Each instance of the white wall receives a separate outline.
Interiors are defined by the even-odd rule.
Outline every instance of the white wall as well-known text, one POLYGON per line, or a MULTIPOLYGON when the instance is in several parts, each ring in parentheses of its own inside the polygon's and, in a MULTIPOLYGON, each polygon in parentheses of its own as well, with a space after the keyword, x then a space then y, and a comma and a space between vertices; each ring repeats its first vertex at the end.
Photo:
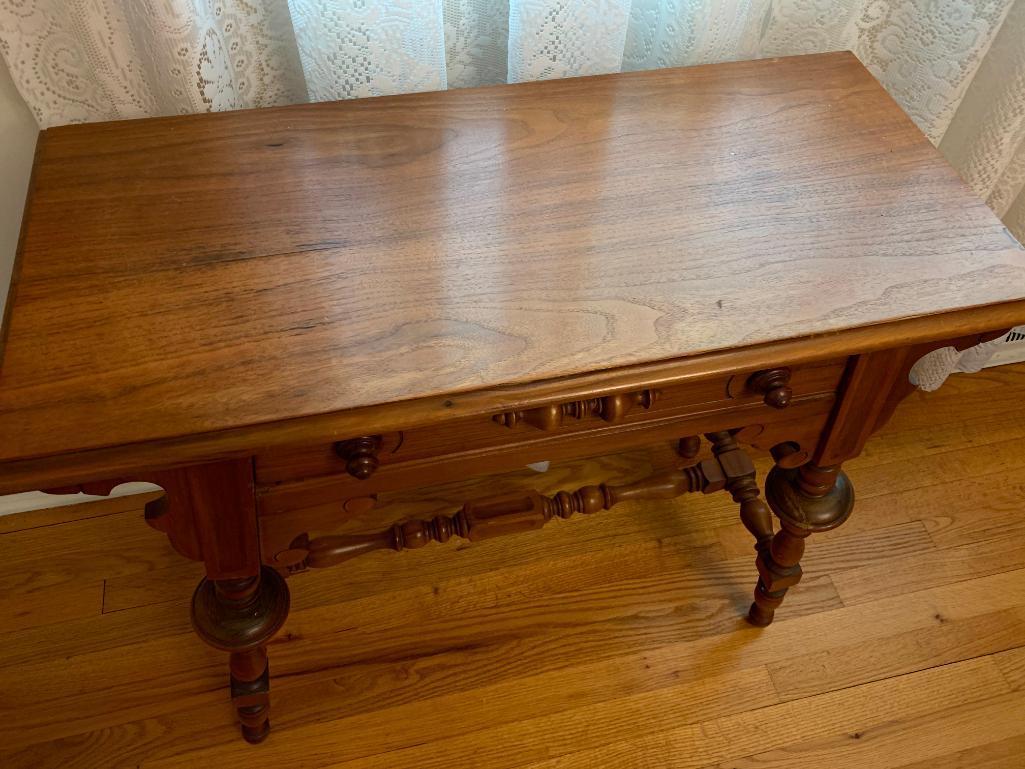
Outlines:
POLYGON ((5 64, 0 59, 0 318, 6 301, 24 204, 38 130, 36 122, 15 88, 5 64))
MULTIPOLYGON (((5 64, 0 58, 0 318, 6 302, 30 172, 38 130, 36 122, 14 86, 5 64)), ((0 514, 30 507, 31 495, 15 495, 11 497, 0 497, 0 514)))

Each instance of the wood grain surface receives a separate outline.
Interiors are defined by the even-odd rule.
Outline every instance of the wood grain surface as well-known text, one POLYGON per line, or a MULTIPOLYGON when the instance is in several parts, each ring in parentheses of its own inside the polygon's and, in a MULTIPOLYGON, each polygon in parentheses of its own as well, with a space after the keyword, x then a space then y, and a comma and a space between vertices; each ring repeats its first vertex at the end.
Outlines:
MULTIPOLYGON (((845 526, 817 537, 807 556, 808 574, 772 627, 756 630, 739 619, 750 598, 752 541, 726 494, 623 506, 611 513, 556 522, 545 531, 467 545, 452 542, 400 555, 386 552, 292 578, 293 611, 272 649, 274 732, 256 749, 239 740, 225 682, 224 658, 192 636, 188 599, 204 571, 140 523, 144 498, 124 498, 0 518, 0 582, 4 587, 0 641, 0 765, 7 769, 94 769, 228 767, 318 769, 532 769, 554 767, 637 769, 804 767, 815 769, 1021 769, 1025 746, 1025 450, 1025 363, 951 378, 938 393, 912 395, 886 427, 847 468, 858 487, 858 511, 845 526)), ((485 492, 644 476, 657 456, 640 452, 455 484, 389 497, 355 529, 370 531, 400 516, 429 514, 485 492)))
POLYGON ((0 378, 0 461, 224 431, 394 402, 542 380, 884 323, 886 342, 903 343, 900 320, 1021 299, 1025 291, 1025 254, 851 53, 822 55, 293 107, 48 129, 41 137, 0 378))

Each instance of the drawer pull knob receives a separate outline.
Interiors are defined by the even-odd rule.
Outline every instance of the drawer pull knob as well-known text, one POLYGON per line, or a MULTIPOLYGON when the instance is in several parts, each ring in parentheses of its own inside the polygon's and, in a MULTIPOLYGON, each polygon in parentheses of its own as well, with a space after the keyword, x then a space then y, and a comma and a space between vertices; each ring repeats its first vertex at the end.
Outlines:
POLYGON ((764 396, 764 402, 771 407, 778 409, 786 408, 790 404, 793 393, 789 385, 791 374, 790 368, 782 367, 757 372, 749 377, 748 382, 749 389, 764 396))
POLYGON ((637 405, 647 410, 660 397, 660 391, 652 389, 647 389, 636 392, 624 393, 558 404, 551 404, 533 409, 507 412, 495 415, 493 419, 496 423, 511 428, 522 422, 545 431, 557 430, 562 424, 567 416, 578 420, 588 415, 595 415, 610 423, 618 423, 637 405))
POLYGON ((336 443, 334 447, 337 455, 346 462, 346 469, 349 474, 357 479, 364 480, 372 476, 379 466, 378 452, 381 444, 381 435, 364 436, 336 443))

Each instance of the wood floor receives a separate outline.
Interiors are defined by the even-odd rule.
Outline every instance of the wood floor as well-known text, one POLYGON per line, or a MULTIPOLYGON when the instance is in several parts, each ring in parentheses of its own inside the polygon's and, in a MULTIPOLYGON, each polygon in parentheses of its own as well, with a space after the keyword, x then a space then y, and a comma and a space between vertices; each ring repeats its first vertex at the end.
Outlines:
MULTIPOLYGON (((557 769, 718 767, 722 769, 1025 768, 1025 364, 954 378, 938 394, 914 394, 887 428, 848 469, 859 495, 855 514, 843 528, 809 542, 804 582, 792 591, 773 626, 758 631, 742 621, 755 579, 751 543, 726 495, 620 508, 591 518, 552 522, 547 530, 475 545, 448 543, 412 553, 375 553, 338 568, 292 578, 293 612, 271 649, 273 731, 267 743, 253 748, 238 739, 227 694, 225 656, 204 647, 190 632, 187 604, 200 569, 179 559, 141 520, 139 497, 0 518, 0 767, 276 767, 557 769)), ((537 474, 524 470, 503 483, 573 487, 577 476, 632 475, 653 459, 644 452, 537 474)), ((490 483, 393 500, 374 513, 385 522, 408 510, 448 509, 490 483)))

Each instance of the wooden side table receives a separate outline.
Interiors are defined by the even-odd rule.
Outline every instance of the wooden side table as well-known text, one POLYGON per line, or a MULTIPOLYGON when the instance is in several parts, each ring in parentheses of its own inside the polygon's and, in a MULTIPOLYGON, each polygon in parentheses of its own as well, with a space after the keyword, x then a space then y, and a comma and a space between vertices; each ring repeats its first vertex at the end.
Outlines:
POLYGON ((850 53, 839 53, 346 102, 56 128, 41 134, 6 325, 0 381, 0 494, 37 489, 105 493, 124 480, 150 480, 166 491, 145 513, 181 555, 206 564, 191 610, 199 637, 230 655, 231 689, 245 738, 256 743, 268 734, 269 680, 266 645, 288 617, 288 576, 381 549, 403 550, 459 536, 473 541, 542 527, 552 519, 596 513, 627 499, 658 500, 689 492, 730 493, 755 541, 757 581, 750 622, 766 626, 800 575, 806 537, 841 524, 852 512, 854 488, 841 469, 911 390, 907 371, 922 354, 944 346, 967 347, 1025 320, 1025 252, 850 53), (338 524, 373 505, 379 493, 665 441, 676 445, 677 465, 637 482, 470 500, 449 515, 398 522, 386 531, 341 536, 338 524), (763 501, 748 450, 773 452, 763 501))

